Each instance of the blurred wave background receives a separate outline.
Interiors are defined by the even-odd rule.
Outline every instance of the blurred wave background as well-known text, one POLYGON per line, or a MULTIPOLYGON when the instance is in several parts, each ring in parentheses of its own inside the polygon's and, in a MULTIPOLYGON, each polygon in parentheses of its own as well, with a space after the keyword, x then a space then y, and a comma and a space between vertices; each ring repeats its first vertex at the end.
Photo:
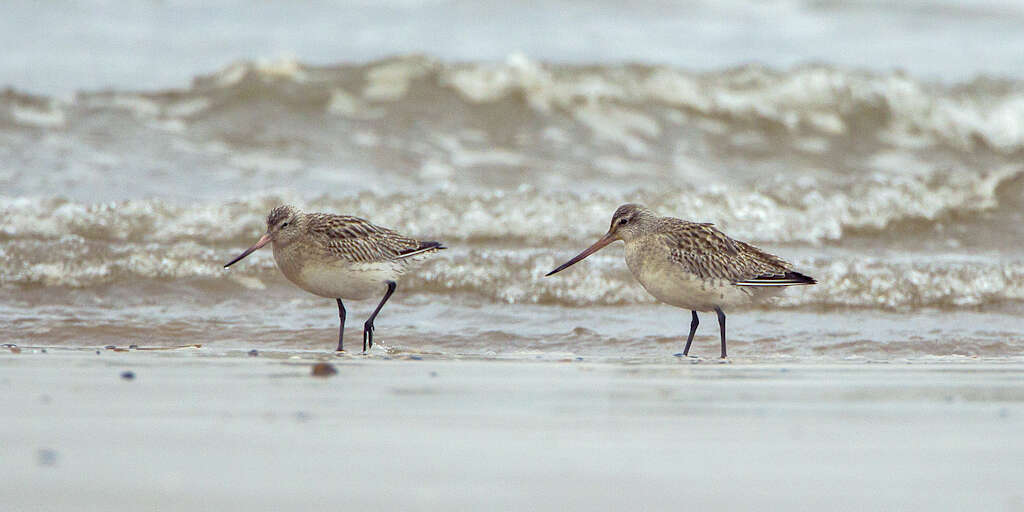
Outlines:
POLYGON ((541 279, 544 272, 597 238, 618 203, 642 201, 663 214, 714 222, 726 232, 779 253, 819 279, 819 286, 789 293, 776 310, 737 315, 733 333, 745 353, 835 356, 995 356, 1020 353, 1024 262, 1024 6, 1011 1, 885 1, 563 2, 530 3, 417 1, 333 2, 170 1, 90 2, 7 2, 0 23, 0 209, 0 315, 8 338, 36 342, 94 344, 134 337, 168 343, 185 337, 230 345, 259 343, 307 346, 331 339, 333 305, 293 290, 274 269, 269 250, 227 273, 219 265, 259 235, 266 212, 280 202, 359 215, 408 233, 445 240, 453 249, 427 263, 400 287, 390 343, 455 352, 517 351, 559 347, 569 351, 670 353, 664 346, 685 334, 688 314, 656 306, 626 272, 618 247, 606 250, 561 279, 541 279))

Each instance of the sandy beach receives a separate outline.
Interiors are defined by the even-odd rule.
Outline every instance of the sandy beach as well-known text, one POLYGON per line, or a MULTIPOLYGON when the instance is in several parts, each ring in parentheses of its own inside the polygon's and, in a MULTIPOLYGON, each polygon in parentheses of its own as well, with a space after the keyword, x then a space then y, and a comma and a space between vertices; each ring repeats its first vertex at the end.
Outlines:
POLYGON ((368 356, 275 350, 249 355, 247 351, 200 348, 154 351, 52 346, 0 351, 0 474, 6 511, 81 510, 676 510, 690 508, 721 510, 781 509, 802 510, 1024 510, 1024 445, 1018 437, 1024 428, 1024 363, 966 358, 881 364, 678 361, 671 364, 616 361, 449 358, 381 351, 368 356), (327 378, 311 376, 312 364, 328 360, 339 372, 327 378))
POLYGON ((569 0, 555 3, 377 0, 373 2, 208 0, 39 2, 14 0, 0 17, 0 400, 0 512, 97 511, 417 511, 944 510, 1024 511, 1024 163, 1024 2, 1016 0, 630 2, 569 0), (768 265, 752 250, 632 216, 624 232, 652 234, 643 251, 626 249, 626 237, 551 277, 544 276, 609 233, 618 206, 630 203, 714 229, 789 262, 768 265), (404 267, 413 245, 351 220, 311 225, 306 216, 267 216, 285 203, 306 212, 359 217, 416 241, 437 241, 447 248, 404 267), (793 281, 791 271, 816 280, 814 286, 792 286, 772 303, 728 305, 733 288, 793 281), (347 349, 360 349, 365 324, 391 290, 378 318, 371 352, 334 354, 341 322, 347 349), (316 239, 281 267, 271 247, 316 239), (719 305, 727 317, 729 364, 720 361, 719 305), (689 356, 682 357, 695 309, 702 311, 689 356), (271 244, 224 268, 271 230, 271 244), (327 362, 336 374, 312 376, 313 365, 327 362))

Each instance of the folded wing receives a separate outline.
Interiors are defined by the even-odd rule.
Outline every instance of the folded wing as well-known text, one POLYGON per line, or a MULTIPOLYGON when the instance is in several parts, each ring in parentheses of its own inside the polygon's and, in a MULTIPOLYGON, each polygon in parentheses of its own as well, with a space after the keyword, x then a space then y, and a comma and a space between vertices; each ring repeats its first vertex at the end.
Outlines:
POLYGON ((738 286, 751 287, 786 286, 816 284, 816 279, 792 270, 791 265, 780 258, 746 243, 732 239, 709 223, 695 223, 672 218, 664 218, 659 221, 674 224, 667 229, 658 230, 669 249, 670 258, 686 271, 705 279, 718 279, 727 280, 738 286))
POLYGON ((309 230, 328 238, 327 247, 333 256, 353 262, 366 263, 404 259, 445 248, 440 243, 431 241, 422 242, 402 235, 390 229, 375 225, 359 217, 339 215, 316 214, 311 219, 309 230))

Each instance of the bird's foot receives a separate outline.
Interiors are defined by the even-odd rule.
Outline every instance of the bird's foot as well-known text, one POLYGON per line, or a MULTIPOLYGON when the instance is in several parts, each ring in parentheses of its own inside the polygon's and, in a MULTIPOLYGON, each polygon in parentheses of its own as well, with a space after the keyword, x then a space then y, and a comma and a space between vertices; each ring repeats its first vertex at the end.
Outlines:
POLYGON ((373 339, 374 327, 373 323, 368 321, 364 324, 363 339, 363 352, 366 353, 368 349, 372 349, 373 345, 373 339))
POLYGON ((721 357, 717 359, 714 361, 720 364, 732 364, 732 360, 727 357, 721 357))
POLYGON ((692 364, 697 364, 704 360, 699 356, 693 355, 689 355, 682 353, 676 353, 672 356, 688 361, 692 364))

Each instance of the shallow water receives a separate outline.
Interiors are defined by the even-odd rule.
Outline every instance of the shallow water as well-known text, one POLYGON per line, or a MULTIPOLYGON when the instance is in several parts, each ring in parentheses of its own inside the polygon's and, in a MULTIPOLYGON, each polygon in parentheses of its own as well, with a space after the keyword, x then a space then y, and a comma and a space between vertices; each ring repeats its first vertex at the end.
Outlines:
MULTIPOLYGON (((286 201, 311 210, 356 214, 410 235, 443 241, 451 249, 432 256, 407 276, 378 321, 377 340, 393 348, 451 354, 530 354, 534 351, 605 357, 669 357, 680 350, 689 313, 655 304, 624 268, 621 247, 613 246, 553 278, 541 276, 601 236, 616 205, 641 201, 662 214, 715 223, 725 232, 779 254, 821 284, 788 291, 774 307, 728 312, 732 354, 754 357, 995 357, 1020 355, 1024 342, 1024 79, 1013 71, 1019 53, 996 53, 972 67, 954 59, 933 65, 914 57, 912 44, 892 56, 925 67, 906 73, 850 61, 845 31, 817 64, 735 57, 726 47, 705 63, 591 56, 565 57, 556 46, 542 46, 530 55, 468 59, 442 44, 433 54, 385 58, 366 52, 347 55, 232 61, 233 53, 189 51, 223 58, 213 66, 189 64, 192 81, 163 76, 152 81, 105 67, 114 84, 100 90, 82 70, 40 58, 39 63, 63 69, 76 93, 4 70, 7 84, 29 84, 0 94, 0 309, 5 341, 29 344, 182 343, 331 348, 336 320, 334 305, 289 286, 264 250, 226 271, 221 266, 260 236, 267 210, 286 201)), ((938 2, 895 16, 964 21, 969 34, 985 24, 997 38, 1002 21, 1021 14, 1012 6, 993 2, 954 6, 938 2)), ((852 11, 824 4, 794 4, 797 12, 863 27, 888 8, 868 1, 852 11)), ((715 354, 716 319, 705 314, 697 342, 702 354, 715 354)), ((109 28, 84 46, 100 59, 122 33, 109 28)), ((350 348, 373 303, 350 304, 350 348)), ((778 38, 756 30, 773 56, 786 55, 778 38)), ((742 28, 742 16, 725 7, 725 25, 742 28)), ((306 39, 289 32, 287 43, 301 50, 306 39)), ((165 69, 150 59, 141 69, 165 69)), ((225 40, 243 36, 226 29, 225 40)))

